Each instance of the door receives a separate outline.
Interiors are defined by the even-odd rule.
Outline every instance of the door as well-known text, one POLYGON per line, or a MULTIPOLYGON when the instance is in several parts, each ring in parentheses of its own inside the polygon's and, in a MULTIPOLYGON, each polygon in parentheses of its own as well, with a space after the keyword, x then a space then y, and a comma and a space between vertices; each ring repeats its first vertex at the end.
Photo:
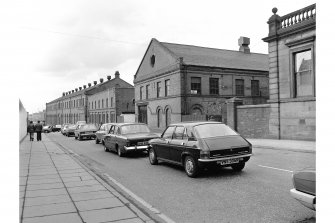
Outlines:
POLYGON ((184 137, 185 130, 184 126, 177 126, 172 136, 172 139, 170 143, 170 160, 181 163, 181 155, 184 150, 187 143, 186 141, 187 137, 184 137))
POLYGON ((175 127, 176 126, 171 126, 167 128, 163 134, 163 135, 160 140, 156 145, 155 150, 157 157, 166 159, 170 159, 169 151, 170 143, 172 139, 172 135, 174 131, 175 127))
POLYGON ((147 107, 146 105, 144 106, 138 106, 138 121, 139 123, 143 123, 147 124, 147 107))
POLYGON ((112 145, 113 140, 111 139, 114 139, 114 130, 115 126, 113 125, 110 129, 110 130, 107 135, 106 135, 104 140, 105 144, 105 145, 108 149, 112 149, 113 148, 112 145))

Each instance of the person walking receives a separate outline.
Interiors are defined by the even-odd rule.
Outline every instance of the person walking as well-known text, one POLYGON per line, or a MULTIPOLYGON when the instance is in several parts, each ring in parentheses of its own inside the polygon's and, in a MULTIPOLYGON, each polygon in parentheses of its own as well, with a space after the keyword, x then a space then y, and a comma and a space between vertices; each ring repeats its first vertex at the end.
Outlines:
POLYGON ((35 126, 35 130, 37 134, 37 141, 41 141, 41 137, 42 127, 43 129, 42 123, 41 125, 39 120, 38 122, 35 126))
POLYGON ((31 122, 30 120, 30 122, 27 127, 27 131, 30 135, 30 141, 34 141, 34 137, 35 127, 32 120, 31 122))

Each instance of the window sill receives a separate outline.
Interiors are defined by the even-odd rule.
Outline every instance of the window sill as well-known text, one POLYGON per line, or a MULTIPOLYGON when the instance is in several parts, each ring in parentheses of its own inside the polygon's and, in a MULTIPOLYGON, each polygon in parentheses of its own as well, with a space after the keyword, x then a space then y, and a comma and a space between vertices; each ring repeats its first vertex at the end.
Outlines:
POLYGON ((278 100, 269 100, 266 102, 271 103, 278 103, 278 102, 282 103, 297 102, 315 101, 316 101, 316 97, 312 96, 308 96, 310 97, 304 97, 290 98, 286 98, 278 100))

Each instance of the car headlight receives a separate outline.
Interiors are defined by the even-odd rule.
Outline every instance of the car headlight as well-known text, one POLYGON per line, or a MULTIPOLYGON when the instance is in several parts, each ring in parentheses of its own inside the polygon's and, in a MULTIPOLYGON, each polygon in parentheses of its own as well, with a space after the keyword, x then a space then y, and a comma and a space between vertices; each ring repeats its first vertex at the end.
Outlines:
POLYGON ((201 150, 200 153, 200 158, 203 159, 210 159, 210 151, 205 151, 201 150))

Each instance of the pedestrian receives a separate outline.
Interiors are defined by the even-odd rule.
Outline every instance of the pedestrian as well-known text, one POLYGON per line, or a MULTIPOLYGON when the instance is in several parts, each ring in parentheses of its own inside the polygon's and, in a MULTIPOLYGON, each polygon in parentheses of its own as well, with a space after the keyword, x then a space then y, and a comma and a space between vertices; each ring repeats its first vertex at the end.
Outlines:
POLYGON ((41 125, 39 120, 38 122, 35 126, 35 130, 37 134, 37 141, 41 141, 41 137, 42 127, 43 129, 42 123, 41 125))
POLYGON ((35 127, 32 120, 31 122, 30 120, 30 122, 27 127, 27 131, 30 135, 30 141, 34 141, 34 137, 35 127))

